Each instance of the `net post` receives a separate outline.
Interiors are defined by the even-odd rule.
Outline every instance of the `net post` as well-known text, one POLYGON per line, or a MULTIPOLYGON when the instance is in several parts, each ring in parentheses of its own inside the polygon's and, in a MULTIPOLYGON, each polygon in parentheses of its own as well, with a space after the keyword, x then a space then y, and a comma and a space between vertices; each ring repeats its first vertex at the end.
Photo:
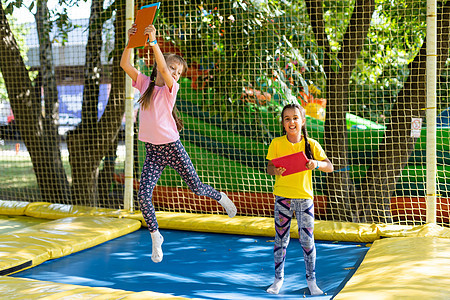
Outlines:
MULTIPOLYGON (((125 129, 125 150, 126 154, 125 161, 125 183, 124 198, 124 209, 131 212, 134 210, 133 203, 133 140, 134 130, 133 111, 134 91, 132 85, 132 81, 130 77, 126 75, 125 80, 125 95, 126 99, 125 104, 125 116, 126 120, 125 129)), ((130 28, 134 20, 134 0, 126 0, 126 18, 125 25, 127 29, 125 39, 127 39, 128 28, 130 28)), ((132 51, 130 60, 134 60, 134 54, 132 51)))
POLYGON ((427 182, 426 187, 426 223, 436 223, 436 180, 437 176, 436 143, 436 74, 437 60, 436 39, 437 35, 436 0, 427 0, 427 21, 426 48, 427 52, 426 63, 426 75, 427 101, 426 118, 427 122, 426 149, 426 178, 427 182))

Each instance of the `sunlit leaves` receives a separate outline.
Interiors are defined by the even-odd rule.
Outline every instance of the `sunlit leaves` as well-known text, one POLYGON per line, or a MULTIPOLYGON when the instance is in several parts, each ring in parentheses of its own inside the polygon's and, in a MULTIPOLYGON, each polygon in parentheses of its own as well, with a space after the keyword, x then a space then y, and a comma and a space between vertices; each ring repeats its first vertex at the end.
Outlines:
POLYGON ((371 24, 371 28, 368 35, 367 40, 353 74, 352 80, 350 85, 351 91, 350 101, 352 110, 357 112, 361 116, 377 122, 384 122, 390 115, 390 110, 409 73, 407 66, 414 58, 424 41, 426 24, 426 1, 386 0, 379 0, 371 24))

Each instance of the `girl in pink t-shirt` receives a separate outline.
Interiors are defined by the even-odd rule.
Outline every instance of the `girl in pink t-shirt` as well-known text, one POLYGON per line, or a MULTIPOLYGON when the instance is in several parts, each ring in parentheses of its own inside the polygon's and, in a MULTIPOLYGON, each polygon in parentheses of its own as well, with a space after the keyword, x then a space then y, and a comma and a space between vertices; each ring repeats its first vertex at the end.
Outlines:
MULTIPOLYGON (((223 206, 230 217, 234 217, 236 213, 236 207, 226 194, 220 193, 211 187, 201 182, 189 157, 179 138, 179 132, 183 125, 177 114, 175 106, 176 97, 179 87, 178 81, 183 72, 187 70, 187 64, 181 56, 175 54, 163 55, 156 40, 156 29, 152 24, 144 29, 144 35, 148 35, 156 63, 149 77, 141 73, 131 64, 130 59, 132 48, 125 48, 121 60, 120 65, 133 81, 133 86, 139 90, 141 94, 139 101, 140 106, 139 121, 139 139, 145 143, 146 151, 146 157, 142 171, 138 196, 141 211, 150 231, 152 239, 152 261, 157 262, 162 261, 163 255, 162 248, 163 238, 159 231, 152 199, 153 190, 165 167, 169 166, 176 170, 182 177, 192 191, 199 196, 207 196, 218 201, 223 206)), ((136 34, 136 25, 134 24, 128 31, 129 36, 136 34)))

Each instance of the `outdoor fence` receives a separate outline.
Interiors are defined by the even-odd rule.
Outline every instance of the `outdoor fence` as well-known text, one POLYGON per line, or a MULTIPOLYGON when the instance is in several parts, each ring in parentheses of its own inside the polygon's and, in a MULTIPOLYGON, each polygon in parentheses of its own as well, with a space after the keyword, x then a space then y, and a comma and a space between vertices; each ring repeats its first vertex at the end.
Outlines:
MULTIPOLYGON (((161 1, 157 20, 158 42, 163 52, 174 52, 186 58, 190 70, 181 78, 177 102, 184 124, 181 139, 202 181, 227 194, 236 203, 239 215, 269 216, 273 214, 273 177, 266 174, 266 153, 271 140, 281 134, 280 112, 285 103, 298 102, 306 108, 308 136, 319 141, 334 166, 334 173, 313 172, 316 218, 321 220, 418 225, 430 221, 448 227, 450 190, 449 57, 450 1, 398 0, 336 1, 203 1, 161 1)), ((34 8, 34 19, 22 23, 7 14, 10 7, 3 4, 0 10, 0 121, 0 200, 36 201, 110 208, 138 209, 137 194, 140 172, 145 155, 143 143, 138 141, 137 99, 141 96, 131 89, 119 62, 127 41, 126 32, 132 22, 137 9, 148 3, 141 1, 115 1, 114 6, 105 7, 102 1, 92 0, 90 19, 71 20, 71 24, 42 5, 34 8), (131 124, 126 126, 125 115, 127 102, 131 124)), ((211 199, 194 195, 174 170, 167 168, 158 182, 153 201, 158 210, 204 213, 224 213, 221 207, 211 199)), ((147 47, 134 51, 134 63, 142 73, 149 74, 153 65, 152 50, 147 47)))

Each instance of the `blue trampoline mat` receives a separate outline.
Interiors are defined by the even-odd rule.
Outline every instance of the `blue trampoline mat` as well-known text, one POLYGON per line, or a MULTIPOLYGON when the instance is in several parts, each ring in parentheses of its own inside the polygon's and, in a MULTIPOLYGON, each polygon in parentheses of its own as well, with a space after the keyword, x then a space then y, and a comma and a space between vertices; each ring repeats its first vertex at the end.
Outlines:
MULTIPOLYGON (((161 263, 156 264, 151 261, 151 238, 147 229, 143 228, 137 231, 86 250, 61 258, 49 261, 27 270, 11 275, 16 277, 88 286, 97 286, 138 292, 143 291, 152 291, 190 298, 215 299, 237 299, 241 300, 264 299, 298 299, 304 296, 310 297, 305 278, 305 268, 300 244, 298 240, 292 239, 287 251, 285 270, 285 281, 279 295, 273 295, 266 293, 265 289, 272 283, 274 276, 273 249, 273 238, 170 230, 161 230, 165 240, 163 246, 164 258, 161 263)), ((312 297, 316 299, 330 299, 340 291, 359 265, 369 248, 357 243, 316 241, 317 254, 316 269, 317 284, 327 295, 312 297)))

